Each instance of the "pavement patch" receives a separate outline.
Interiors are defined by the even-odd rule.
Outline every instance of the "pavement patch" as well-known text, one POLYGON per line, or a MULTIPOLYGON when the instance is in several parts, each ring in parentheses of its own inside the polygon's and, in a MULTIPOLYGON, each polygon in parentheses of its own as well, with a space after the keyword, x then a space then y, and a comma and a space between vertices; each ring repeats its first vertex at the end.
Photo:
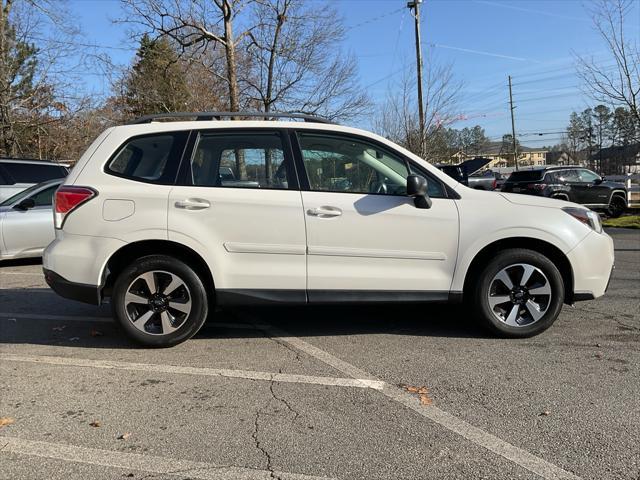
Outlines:
POLYGON ((547 480, 567 479, 572 480, 581 480, 579 477, 549 462, 507 442, 448 413, 433 405, 424 405, 408 392, 396 386, 383 382, 374 376, 297 337, 290 336, 284 331, 276 327, 269 326, 263 329, 267 334, 276 338, 338 370, 354 378, 364 379, 375 382, 382 382, 384 386, 381 393, 426 418, 476 444, 491 451, 541 477, 547 480))

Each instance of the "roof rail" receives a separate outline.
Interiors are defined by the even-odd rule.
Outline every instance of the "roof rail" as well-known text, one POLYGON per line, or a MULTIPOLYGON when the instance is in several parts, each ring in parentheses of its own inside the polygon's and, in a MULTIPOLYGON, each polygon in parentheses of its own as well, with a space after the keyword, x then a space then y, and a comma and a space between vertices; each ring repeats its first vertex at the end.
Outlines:
POLYGON ((295 113, 255 112, 217 112, 180 112, 162 113, 147 115, 136 119, 127 123, 128 125, 150 123, 162 119, 187 118, 193 117, 198 121, 204 121, 228 119, 235 117, 268 118, 281 118, 300 119, 309 122, 332 124, 330 120, 320 117, 304 114, 295 113))

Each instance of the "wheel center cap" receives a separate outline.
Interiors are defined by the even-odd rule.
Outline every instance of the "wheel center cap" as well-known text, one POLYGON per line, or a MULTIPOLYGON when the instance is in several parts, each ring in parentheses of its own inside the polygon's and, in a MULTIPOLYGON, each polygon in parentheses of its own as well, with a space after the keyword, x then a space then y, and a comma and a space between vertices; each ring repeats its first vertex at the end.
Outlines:
POLYGON ((528 293, 525 289, 521 288, 516 288, 518 289, 514 289, 511 293, 511 299, 513 303, 518 304, 525 304, 528 299, 528 293))
POLYGON ((154 294, 149 300, 149 304, 153 310, 157 312, 166 309, 168 303, 166 297, 163 296, 158 294, 154 294))

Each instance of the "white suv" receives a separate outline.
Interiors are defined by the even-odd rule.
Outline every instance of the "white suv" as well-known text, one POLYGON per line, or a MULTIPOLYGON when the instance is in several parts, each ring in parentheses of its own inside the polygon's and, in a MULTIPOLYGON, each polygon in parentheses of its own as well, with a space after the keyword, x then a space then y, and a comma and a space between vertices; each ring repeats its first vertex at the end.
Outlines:
MULTIPOLYGON (((503 336, 522 337, 537 334, 553 324, 564 304, 599 297, 605 292, 614 262, 613 240, 603 232, 598 215, 579 205, 552 199, 473 190, 462 185, 407 150, 372 133, 301 116, 305 121, 268 121, 226 120, 228 113, 202 113, 196 120, 167 122, 153 116, 103 132, 81 158, 55 196, 56 238, 44 252, 44 271, 48 284, 62 296, 99 305, 110 296, 115 317, 130 336, 144 345, 172 346, 195 335, 215 305, 381 302, 460 302, 464 299, 484 323, 503 336)), ((175 114, 166 116, 193 118, 195 114, 175 114)))

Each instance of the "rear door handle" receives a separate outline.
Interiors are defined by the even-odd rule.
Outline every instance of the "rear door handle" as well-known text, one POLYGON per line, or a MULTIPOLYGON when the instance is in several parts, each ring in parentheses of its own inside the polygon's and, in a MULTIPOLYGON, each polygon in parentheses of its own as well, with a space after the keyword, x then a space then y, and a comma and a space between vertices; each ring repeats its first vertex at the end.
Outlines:
POLYGON ((175 202, 175 207, 180 209, 191 210, 201 210, 209 208, 212 204, 208 201, 203 199, 195 198, 190 198, 185 200, 175 202))
POLYGON ((342 210, 336 207, 328 206, 321 206, 321 207, 309 209, 307 210, 307 214, 311 216, 315 216, 321 218, 326 218, 337 217, 342 215, 342 210))

